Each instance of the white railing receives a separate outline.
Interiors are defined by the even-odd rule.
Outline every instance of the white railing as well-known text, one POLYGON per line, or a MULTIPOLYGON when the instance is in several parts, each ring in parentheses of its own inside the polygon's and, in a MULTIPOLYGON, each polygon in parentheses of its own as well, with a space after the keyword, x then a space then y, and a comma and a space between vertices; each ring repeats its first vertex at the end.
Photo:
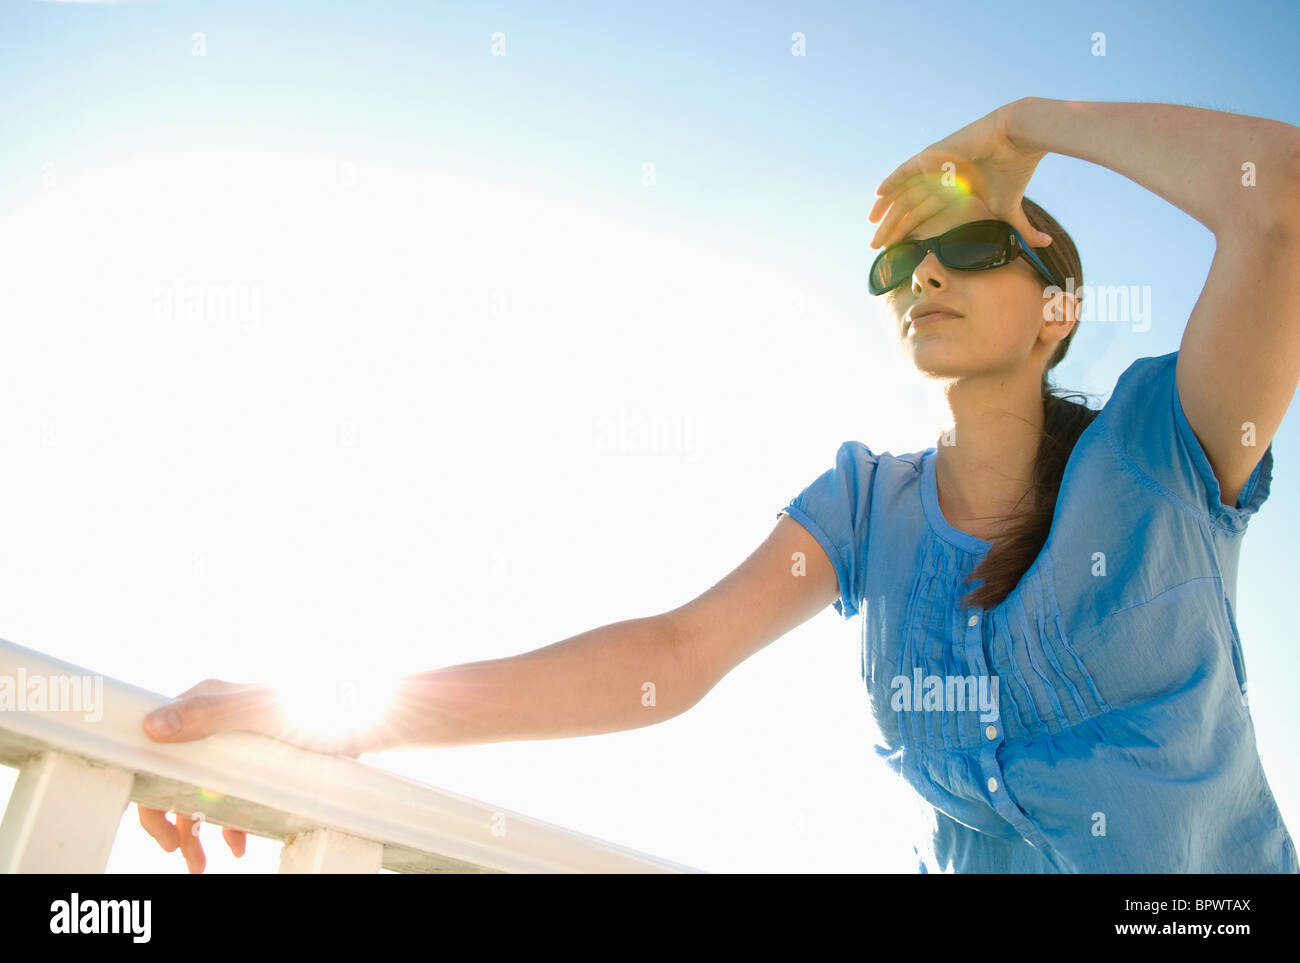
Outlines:
POLYGON ((172 700, 0 639, 0 710, 0 763, 20 769, 0 830, 0 873, 102 873, 128 803, 170 811, 282 841, 280 873, 374 873, 382 867, 401 872, 619 873, 698 871, 380 770, 356 760, 308 751, 255 733, 223 732, 191 743, 155 744, 140 729, 145 714, 172 700), (60 686, 59 679, 103 679, 98 706, 70 702, 74 688, 60 686), (35 690, 42 684, 63 701, 33 708, 35 690))

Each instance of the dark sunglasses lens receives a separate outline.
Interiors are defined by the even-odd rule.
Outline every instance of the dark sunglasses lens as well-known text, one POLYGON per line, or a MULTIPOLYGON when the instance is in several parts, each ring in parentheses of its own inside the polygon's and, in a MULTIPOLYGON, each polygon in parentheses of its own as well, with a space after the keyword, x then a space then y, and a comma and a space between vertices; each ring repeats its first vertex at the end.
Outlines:
POLYGON ((1006 261, 1009 255, 1008 234, 1006 228, 993 224, 975 224, 958 229, 941 242, 941 251, 944 260, 952 266, 961 269, 975 269, 995 266, 1006 261))
POLYGON ((870 280, 872 293, 883 293, 898 285, 912 274, 916 266, 914 245, 908 244, 884 251, 879 257, 873 266, 870 280))

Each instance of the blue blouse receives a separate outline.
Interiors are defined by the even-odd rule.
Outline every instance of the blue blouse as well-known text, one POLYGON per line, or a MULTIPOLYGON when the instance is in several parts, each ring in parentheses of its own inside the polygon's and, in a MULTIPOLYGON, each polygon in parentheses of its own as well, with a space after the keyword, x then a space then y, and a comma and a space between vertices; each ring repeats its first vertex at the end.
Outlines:
POLYGON ((1239 552, 1247 523, 1270 493, 1273 446, 1267 447, 1234 507, 1221 504, 1218 480, 1183 411, 1174 378, 1177 352, 1133 361, 1094 421, 1081 434, 1067 462, 1049 535, 1040 553, 1007 599, 990 610, 961 606, 959 599, 981 583, 964 581, 992 544, 948 525, 938 508, 934 448, 911 454, 874 453, 859 441, 844 442, 831 467, 781 510, 811 532, 835 567, 841 596, 833 604, 844 620, 862 614, 862 675, 881 738, 875 751, 933 807, 933 828, 916 847, 921 872, 1004 872, 1191 873, 1300 872, 1296 851, 1263 772, 1245 695, 1246 672, 1234 613, 1239 552))

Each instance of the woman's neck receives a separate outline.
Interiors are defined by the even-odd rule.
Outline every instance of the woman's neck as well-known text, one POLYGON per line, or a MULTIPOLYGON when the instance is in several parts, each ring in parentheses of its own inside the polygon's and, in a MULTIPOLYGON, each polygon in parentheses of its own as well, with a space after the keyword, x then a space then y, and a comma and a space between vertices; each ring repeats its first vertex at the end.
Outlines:
POLYGON ((1019 515, 1033 506, 1026 495, 1030 491, 1043 423, 1041 379, 1035 379, 1031 386, 966 379, 947 386, 945 392, 953 418, 953 427, 942 434, 936 445, 936 480, 941 511, 950 525, 991 542, 1005 519, 1019 515))

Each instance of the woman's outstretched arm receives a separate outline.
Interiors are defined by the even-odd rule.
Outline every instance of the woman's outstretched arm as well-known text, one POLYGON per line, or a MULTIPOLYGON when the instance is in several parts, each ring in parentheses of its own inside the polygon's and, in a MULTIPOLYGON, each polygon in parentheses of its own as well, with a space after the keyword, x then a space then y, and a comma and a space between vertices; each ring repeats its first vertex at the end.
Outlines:
POLYGON ((403 747, 449 747, 509 741, 566 738, 602 734, 644 727, 672 718, 692 707, 713 685, 693 671, 671 617, 663 615, 614 622, 538 649, 505 658, 461 664, 406 677, 383 724, 362 740, 362 751, 403 747))
POLYGON ((1187 213, 1220 237, 1237 230, 1286 230, 1300 234, 1300 128, 1279 121, 1188 106, 1157 103, 1067 101, 1028 97, 1007 105, 1009 137, 1025 151, 1057 153, 1089 161, 1126 176, 1187 213))
POLYGON ((1223 504, 1232 506, 1276 433, 1300 382, 1300 128, 1278 121, 1199 108, 1168 104, 1061 101, 1030 97, 1007 105, 1007 134, 1022 151, 1062 153, 1105 166, 1148 188, 1202 223, 1214 233, 1218 245, 1207 281, 1190 317, 1181 342, 1176 376, 1181 405, 1215 472, 1223 504))

